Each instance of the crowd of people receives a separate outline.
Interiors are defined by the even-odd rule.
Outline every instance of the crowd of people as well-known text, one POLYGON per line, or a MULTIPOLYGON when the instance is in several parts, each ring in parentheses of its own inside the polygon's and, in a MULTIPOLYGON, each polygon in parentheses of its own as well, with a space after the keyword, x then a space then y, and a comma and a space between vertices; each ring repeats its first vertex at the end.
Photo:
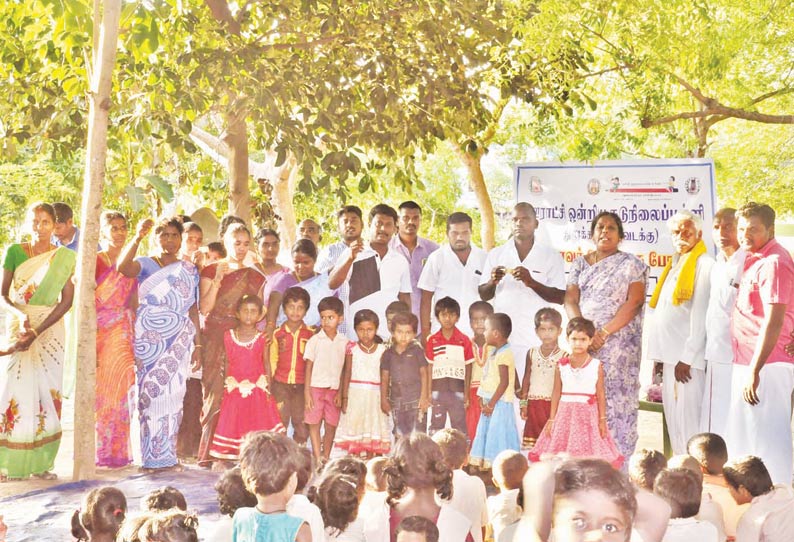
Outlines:
MULTIPOLYGON (((561 254, 535 237, 539 222, 531 204, 521 201, 511 211, 511 240, 487 252, 471 244, 472 218, 455 211, 447 218, 447 242, 441 246, 421 237, 422 209, 410 200, 396 208, 379 203, 365 216, 356 205, 343 206, 336 215, 341 241, 322 247, 318 222, 305 219, 287 260, 279 252, 280 234, 267 228, 253 234, 239 218, 225 216, 220 225, 220 242, 203 246, 203 230, 185 216, 141 221, 130 241, 126 217, 113 211, 102 214, 102 246, 97 256, 97 466, 116 468, 132 463, 131 447, 139 448, 143 470, 181 469, 183 460, 222 471, 239 463, 245 487, 256 496, 257 506, 234 517, 235 540, 261 528, 270 506, 283 506, 295 492, 293 455, 307 454, 323 472, 315 500, 322 513, 322 485, 337 487, 327 506, 341 506, 341 486, 365 487, 353 479, 331 483, 333 449, 348 454, 347 461, 387 458, 388 498, 365 515, 385 521, 358 541, 396 534, 400 520, 417 515, 433 520, 444 540, 482 539, 521 514, 480 507, 476 513, 451 489, 465 464, 501 489, 517 498, 528 460, 541 468, 553 457, 587 458, 558 465, 545 474, 558 500, 570 504, 592 489, 606 494, 621 513, 615 533, 644 532, 643 540, 689 540, 701 507, 681 504, 690 494, 709 495, 704 474, 717 476, 737 504, 765 502, 765 513, 785 528, 781 507, 793 511, 791 405, 794 384, 794 261, 774 237, 775 211, 762 203, 718 210, 712 223, 719 250, 714 261, 702 239, 702 218, 682 209, 667 222, 674 249, 645 307, 649 268, 641 259, 620 249, 624 229, 619 215, 603 210, 589 225, 593 249, 575 260, 566 277, 561 254), (647 343, 646 357, 661 364, 663 406, 674 454, 690 460, 629 483, 624 473, 647 451, 636 452, 642 344, 647 343), (434 483, 407 491, 422 475, 407 475, 434 448, 421 432, 442 440, 451 434, 465 444, 449 464, 451 486, 440 473, 425 473, 434 483), (723 464, 710 468, 691 448, 697 438, 727 443, 723 464), (643 523, 645 506, 665 511, 663 524, 643 523), (155 248, 149 256, 138 255, 138 247, 154 230, 155 248), (138 418, 140 442, 130 442, 130 427, 138 418), (453 504, 437 508, 436 495, 453 504)), ((71 306, 78 231, 68 205, 39 203, 30 207, 30 241, 9 246, 5 254, 2 299, 9 325, 0 363, 0 474, 4 480, 54 476, 51 471, 60 440, 60 409, 68 339, 63 318, 71 306)), ((323 511, 324 536, 287 516, 266 529, 285 529, 285 538, 341 537, 352 522, 338 523, 343 514, 323 511)), ((586 514, 563 520, 554 512, 530 530, 544 540, 557 523, 607 530, 583 503, 586 514)), ((737 527, 736 509, 724 506, 712 522, 716 539, 758 540, 737 527)))

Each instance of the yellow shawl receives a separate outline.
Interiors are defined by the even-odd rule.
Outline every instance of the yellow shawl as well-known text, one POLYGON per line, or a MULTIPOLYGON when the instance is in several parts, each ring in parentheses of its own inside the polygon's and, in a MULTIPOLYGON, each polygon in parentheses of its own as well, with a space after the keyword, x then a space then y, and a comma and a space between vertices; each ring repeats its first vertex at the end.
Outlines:
MULTIPOLYGON (((688 252, 682 256, 684 260, 682 264, 682 268, 674 289, 672 299, 673 305, 679 305, 684 302, 689 300, 693 296, 697 261, 699 257, 707 252, 705 244, 702 239, 688 252)), ((657 283, 649 304, 650 308, 656 308, 663 285, 672 267, 672 257, 667 263, 657 283)))

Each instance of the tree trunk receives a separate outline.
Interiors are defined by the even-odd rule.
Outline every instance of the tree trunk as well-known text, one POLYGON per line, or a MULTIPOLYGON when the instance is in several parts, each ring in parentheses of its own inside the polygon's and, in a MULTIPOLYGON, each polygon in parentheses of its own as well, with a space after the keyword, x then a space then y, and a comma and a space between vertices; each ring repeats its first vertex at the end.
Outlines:
POLYGON ((86 163, 81 213, 83 224, 79 242, 76 293, 75 319, 78 323, 77 342, 77 362, 73 480, 89 479, 95 477, 95 449, 96 333, 95 287, 96 249, 98 243, 107 150, 107 133, 113 70, 115 66, 121 5, 121 0, 105 0, 101 26, 93 31, 100 32, 90 87, 90 101, 86 163))
POLYGON ((226 119, 227 123, 226 132, 222 140, 228 145, 229 181, 229 190, 230 194, 229 209, 230 214, 237 216, 250 226, 251 198, 249 184, 248 151, 247 128, 244 115, 240 114, 229 114, 226 119))
POLYGON ((488 192, 481 166, 481 159, 483 154, 480 149, 476 149, 473 153, 461 149, 460 153, 463 161, 467 168, 471 187, 475 193, 479 206, 481 217, 481 238, 482 246, 485 250, 489 250, 493 248, 495 244, 495 219, 493 207, 490 196, 488 192))

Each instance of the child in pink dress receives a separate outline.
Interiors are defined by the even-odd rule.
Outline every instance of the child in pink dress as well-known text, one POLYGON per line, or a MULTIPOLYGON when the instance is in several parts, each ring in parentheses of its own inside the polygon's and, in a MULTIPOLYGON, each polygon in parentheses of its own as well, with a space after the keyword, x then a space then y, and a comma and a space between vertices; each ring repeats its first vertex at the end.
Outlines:
POLYGON ((624 460, 615 445, 606 423, 606 405, 603 369, 599 360, 593 358, 587 353, 596 329, 592 321, 577 316, 569 321, 566 331, 572 354, 560 360, 556 370, 550 417, 542 433, 528 455, 530 461, 538 461, 545 455, 564 453, 576 457, 596 457, 608 461, 618 469, 624 460))
POLYGON ((224 341, 227 357, 225 385, 218 421, 209 454, 216 459, 235 460, 239 458, 240 446, 246 434, 253 431, 265 430, 285 432, 278 411, 276 403, 269 392, 269 364, 265 364, 266 337, 256 329, 256 323, 264 316, 263 302, 258 296, 244 295, 238 302, 236 311, 238 322, 236 327, 225 332, 224 341))

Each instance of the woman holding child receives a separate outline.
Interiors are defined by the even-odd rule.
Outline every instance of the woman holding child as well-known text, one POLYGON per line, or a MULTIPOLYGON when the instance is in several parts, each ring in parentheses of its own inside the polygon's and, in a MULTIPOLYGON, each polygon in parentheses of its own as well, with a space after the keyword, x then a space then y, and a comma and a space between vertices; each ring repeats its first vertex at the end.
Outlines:
POLYGON ((634 450, 638 436, 637 429, 637 414, 639 406, 639 373, 641 353, 643 307, 648 273, 648 266, 634 255, 619 251, 619 245, 624 237, 623 225, 618 215, 612 212, 602 211, 591 222, 590 231, 595 250, 575 260, 569 274, 564 303, 569 318, 582 316, 594 322, 597 330, 592 342, 591 349, 603 365, 607 403, 607 421, 618 449, 624 457, 630 457, 634 450))
POLYGON ((60 443, 61 394, 65 336, 63 317, 72 304, 74 290, 71 278, 76 262, 76 253, 64 247, 56 248, 51 242, 55 221, 55 212, 51 205, 37 202, 27 211, 31 237, 29 242, 9 246, 3 259, 3 278, 0 304, 6 313, 8 345, 0 351, 0 378, 0 481, 31 476, 46 479, 57 478, 51 471, 60 443))
POLYGON ((134 328, 134 348, 138 378, 139 410, 143 469, 178 468, 176 441, 190 366, 199 366, 199 352, 201 344, 197 341, 198 313, 197 309, 199 276, 195 266, 179 257, 183 227, 181 218, 173 217, 161 220, 155 229, 160 250, 158 254, 150 257, 135 257, 139 245, 154 226, 154 221, 148 219, 139 224, 134 241, 125 248, 119 258, 118 269, 124 276, 137 278, 139 303, 134 328))
POLYGON ((202 381, 204 388, 204 403, 202 411, 202 432, 198 458, 200 462, 210 462, 209 449, 213 439, 220 409, 224 386, 224 368, 226 357, 224 335, 237 325, 236 308, 240 299, 246 295, 260 297, 266 278, 262 271, 254 267, 247 266, 243 263, 251 243, 251 234, 244 224, 234 223, 225 232, 223 238, 224 246, 227 252, 227 258, 204 268, 201 273, 199 309, 206 318, 202 331, 203 361, 202 381))

